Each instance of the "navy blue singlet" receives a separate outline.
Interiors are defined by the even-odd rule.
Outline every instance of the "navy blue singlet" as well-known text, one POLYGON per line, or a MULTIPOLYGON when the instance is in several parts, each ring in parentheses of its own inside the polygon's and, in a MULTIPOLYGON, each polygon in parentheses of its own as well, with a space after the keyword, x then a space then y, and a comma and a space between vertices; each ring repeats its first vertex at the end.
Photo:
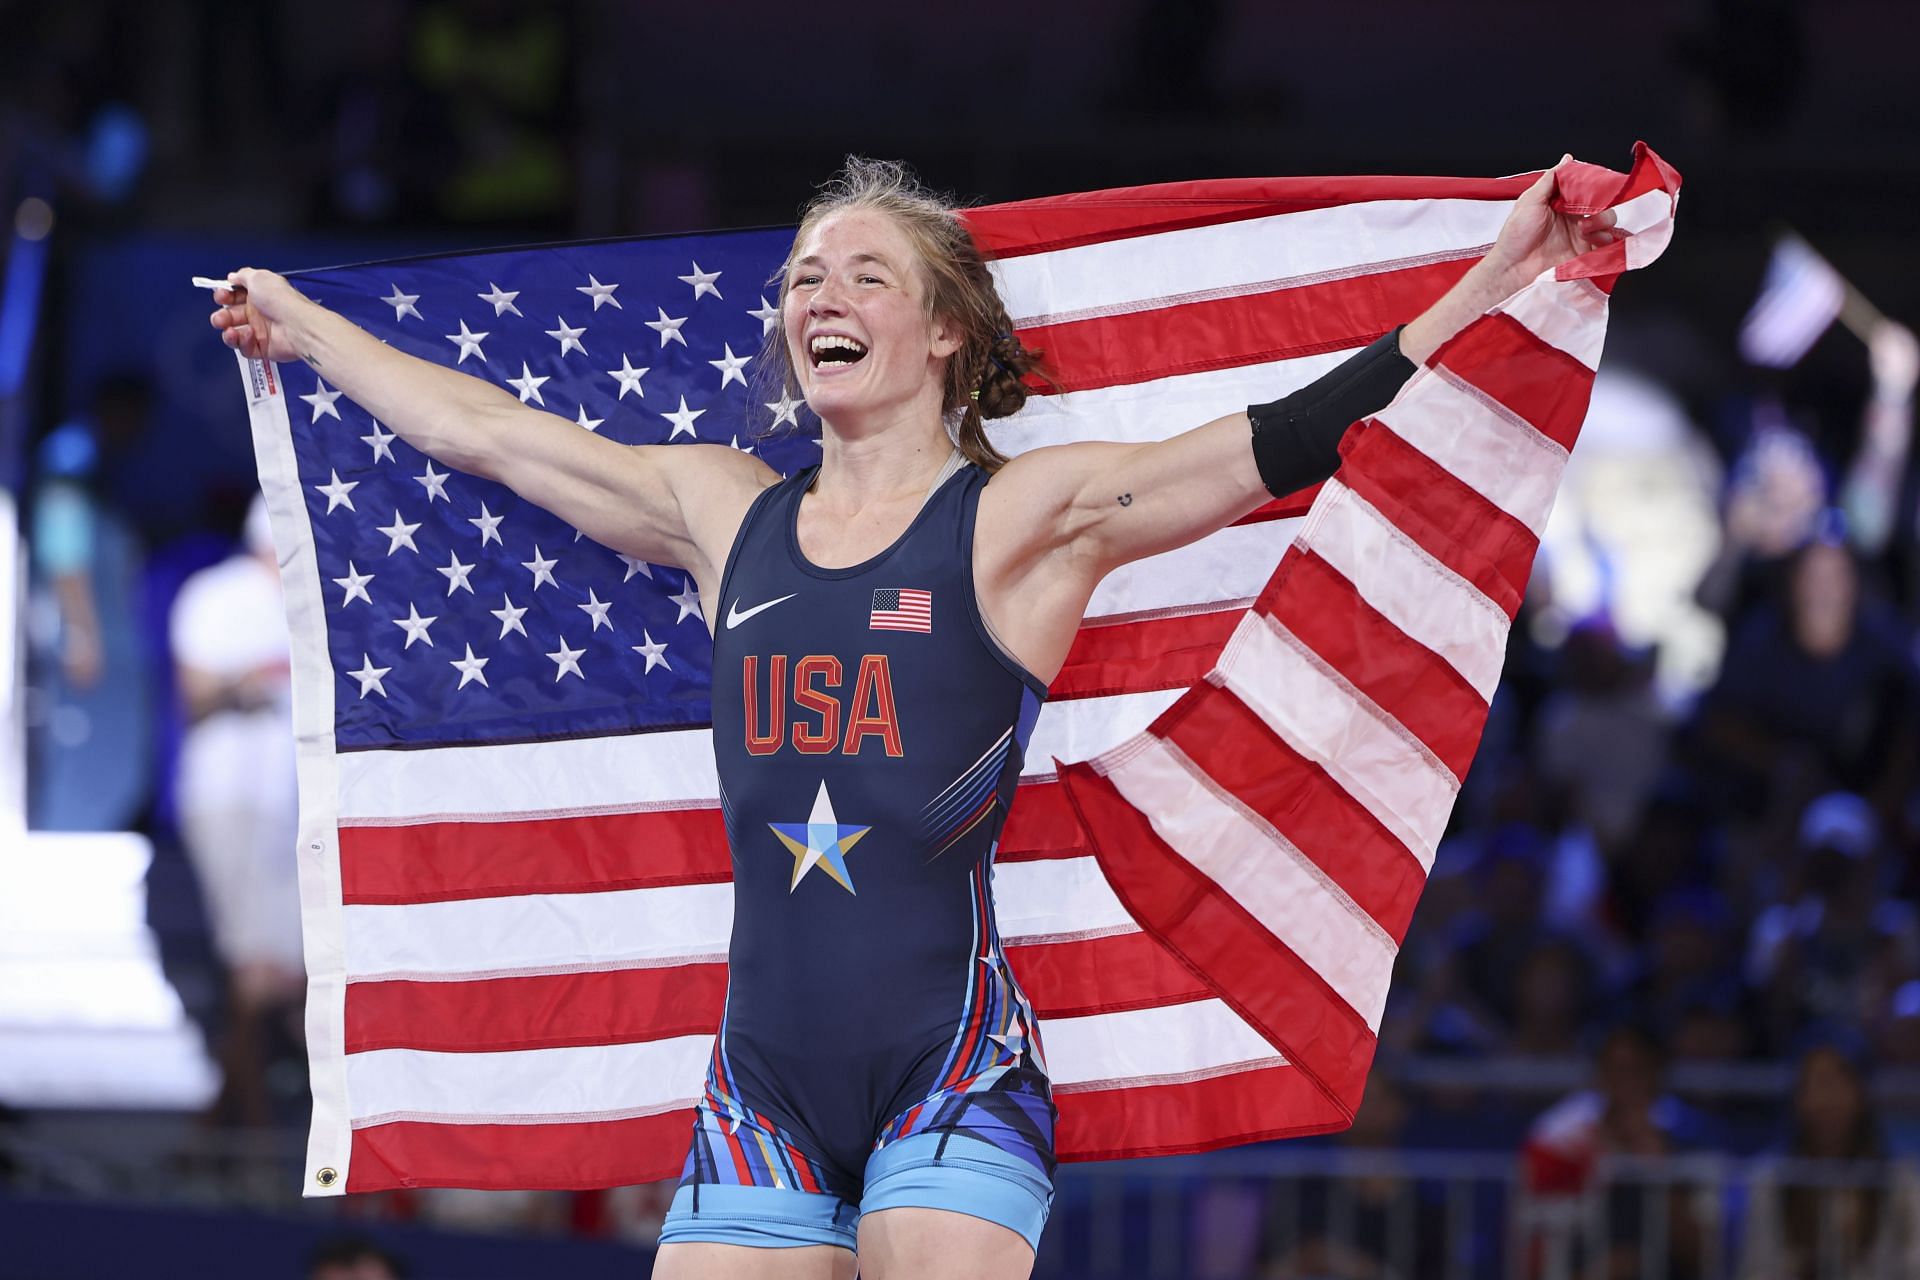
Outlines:
POLYGON ((1050 1178, 1054 1112, 1031 1011, 1007 967, 993 920, 992 859, 1046 688, 988 635, 973 592, 971 553, 976 507, 988 473, 967 463, 941 482, 894 545, 859 565, 831 570, 808 563, 797 542, 797 511, 817 464, 765 489, 750 506, 727 561, 716 611, 712 699, 714 747, 735 880, 729 993, 684 1180, 824 1191, 857 1202, 868 1155, 918 1132, 964 1133, 1026 1158, 1050 1178))

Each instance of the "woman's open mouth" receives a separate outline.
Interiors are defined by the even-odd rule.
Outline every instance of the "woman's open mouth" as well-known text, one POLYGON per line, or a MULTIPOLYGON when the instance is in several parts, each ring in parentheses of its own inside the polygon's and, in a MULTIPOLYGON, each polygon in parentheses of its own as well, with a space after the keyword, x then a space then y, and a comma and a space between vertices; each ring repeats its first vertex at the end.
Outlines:
POLYGON ((809 346, 809 356, 815 369, 829 369, 856 363, 867 355, 868 349, 856 340, 845 335, 815 335, 809 346))

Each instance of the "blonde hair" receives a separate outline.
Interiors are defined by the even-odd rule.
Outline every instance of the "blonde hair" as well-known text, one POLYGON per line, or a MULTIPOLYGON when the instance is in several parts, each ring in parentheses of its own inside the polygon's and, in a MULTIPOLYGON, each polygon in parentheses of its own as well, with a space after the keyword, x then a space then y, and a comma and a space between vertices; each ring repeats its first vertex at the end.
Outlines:
MULTIPOLYGON (((783 313, 792 258, 818 224, 832 214, 855 209, 873 210, 891 216, 913 246, 926 288, 925 306, 928 318, 942 317, 958 331, 961 346, 947 361, 941 408, 961 455, 991 473, 1008 461, 986 437, 983 420, 1010 416, 1023 406, 1029 393, 1022 376, 1039 369, 1040 352, 1028 351, 1019 341, 984 258, 950 199, 929 189, 902 163, 849 156, 841 169, 805 206, 787 259, 767 285, 779 288, 776 309, 783 313)), ((763 386, 789 397, 799 394, 782 324, 769 331, 757 369, 763 386)))

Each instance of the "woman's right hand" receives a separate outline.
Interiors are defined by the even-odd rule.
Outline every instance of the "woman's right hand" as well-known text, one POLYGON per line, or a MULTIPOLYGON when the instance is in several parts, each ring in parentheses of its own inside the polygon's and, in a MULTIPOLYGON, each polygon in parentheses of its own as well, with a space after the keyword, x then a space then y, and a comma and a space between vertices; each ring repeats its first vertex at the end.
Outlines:
POLYGON ((213 290, 214 301, 220 306, 210 315, 210 322, 221 334, 222 342, 250 358, 286 362, 302 358, 290 324, 300 307, 312 304, 281 275, 261 269, 243 268, 228 274, 230 285, 213 290))

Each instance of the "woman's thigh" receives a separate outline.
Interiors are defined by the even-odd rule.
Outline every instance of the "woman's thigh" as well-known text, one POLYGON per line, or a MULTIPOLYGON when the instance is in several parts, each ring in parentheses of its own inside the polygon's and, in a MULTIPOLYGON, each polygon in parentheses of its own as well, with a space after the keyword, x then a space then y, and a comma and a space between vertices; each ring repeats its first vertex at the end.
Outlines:
POLYGON ((969 1214, 930 1208, 900 1207, 863 1214, 858 1229, 860 1280, 1029 1280, 1035 1260, 1034 1251, 1017 1231, 969 1214))
POLYGON ((846 1249, 825 1245, 767 1248, 700 1242, 665 1244, 658 1249, 652 1273, 653 1280, 855 1280, 857 1269, 855 1255, 846 1249))

